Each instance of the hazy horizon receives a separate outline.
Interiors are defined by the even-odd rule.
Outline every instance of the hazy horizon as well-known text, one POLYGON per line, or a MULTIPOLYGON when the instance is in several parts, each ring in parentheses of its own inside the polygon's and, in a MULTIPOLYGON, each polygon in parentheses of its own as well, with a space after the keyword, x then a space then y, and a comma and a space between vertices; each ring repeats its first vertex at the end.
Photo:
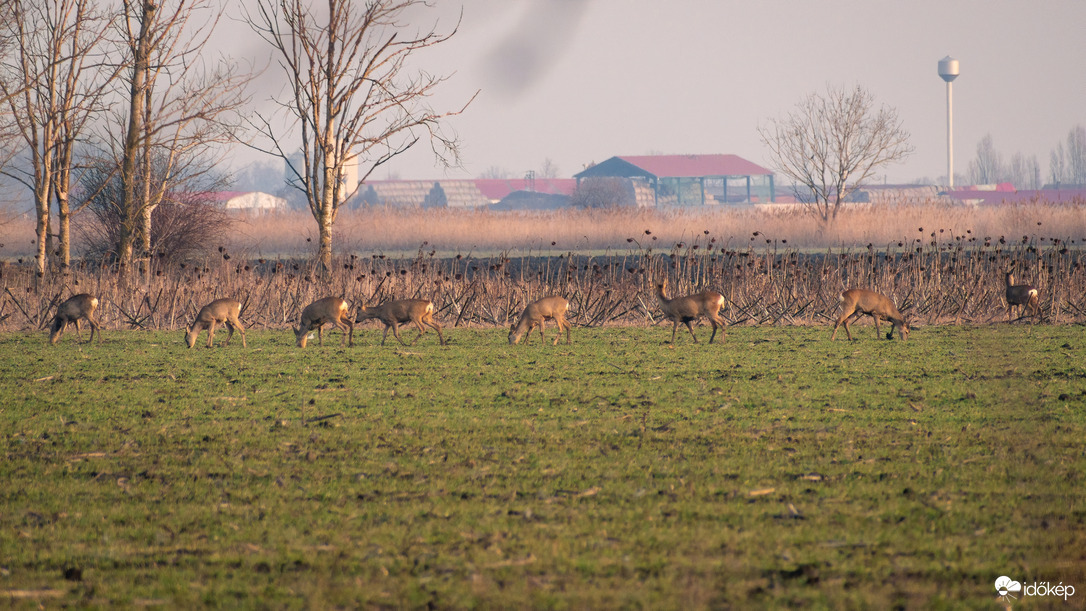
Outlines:
MULTIPOLYGON (((1037 158, 1043 181, 1047 180, 1050 153, 1074 126, 1086 124, 1086 75, 1086 42, 1078 32, 1086 17, 1086 2, 1062 1, 1034 5, 1009 1, 944 3, 927 0, 903 3, 832 0, 816 3, 792 3, 781 0, 743 4, 688 1, 661 3, 648 0, 463 0, 423 12, 422 28, 437 18, 439 29, 453 27, 462 5, 463 17, 459 32, 446 43, 418 55, 416 68, 451 76, 430 101, 438 111, 458 108, 478 90, 478 98, 463 114, 447 121, 462 141, 463 168, 445 172, 435 161, 425 141, 377 171, 373 178, 477 177, 495 167, 516 178, 550 160, 563 178, 614 155, 732 153, 768 167, 772 166, 756 128, 792 110, 801 97, 829 86, 863 86, 881 103, 896 109, 916 151, 906 162, 885 168, 878 182, 903 183, 946 176, 946 86, 937 73, 937 62, 947 54, 961 61, 961 75, 954 83, 955 174, 966 174, 978 142, 988 133, 1006 162, 1016 153, 1037 158)), ((245 24, 233 24, 225 51, 242 60, 269 56, 245 24)), ((254 103, 266 104, 279 67, 273 65, 262 78, 265 88, 254 95, 254 103)), ((273 160, 241 150, 233 157, 244 162, 273 160)))

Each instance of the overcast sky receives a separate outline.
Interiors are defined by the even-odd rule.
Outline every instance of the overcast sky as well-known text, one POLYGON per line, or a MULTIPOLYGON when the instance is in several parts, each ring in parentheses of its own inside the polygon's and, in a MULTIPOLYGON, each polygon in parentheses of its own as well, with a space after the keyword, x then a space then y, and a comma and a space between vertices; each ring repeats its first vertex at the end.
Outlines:
MULTIPOLYGON (((936 0, 884 1, 876 0, 758 1, 672 0, 440 0, 430 16, 451 27, 462 5, 464 22, 453 39, 417 58, 421 69, 452 76, 431 102, 438 111, 458 107, 478 89, 480 95, 464 113, 448 122, 462 140, 464 168, 445 173, 424 144, 386 166, 373 177, 428 178, 476 176, 495 166, 519 177, 550 159, 564 178, 612 155, 733 153, 767 166, 771 164, 756 128, 792 110, 802 97, 831 85, 867 88, 877 101, 897 109, 916 151, 906 162, 886 168, 885 177, 891 183, 946 176, 946 86, 937 73, 937 62, 947 54, 959 60, 962 74, 954 83, 955 172, 965 174, 980 139, 989 134, 1006 161, 1015 153, 1035 155, 1046 178, 1050 153, 1075 125, 1086 125, 1086 1, 936 0)), ((245 28, 232 26, 233 52, 259 55, 257 42, 244 42, 245 28)))

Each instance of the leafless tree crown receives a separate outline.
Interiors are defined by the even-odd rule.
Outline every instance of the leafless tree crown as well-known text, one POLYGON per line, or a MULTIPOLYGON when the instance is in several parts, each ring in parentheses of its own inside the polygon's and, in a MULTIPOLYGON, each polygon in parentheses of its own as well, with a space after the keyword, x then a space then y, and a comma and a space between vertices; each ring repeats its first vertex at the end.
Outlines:
POLYGON ((358 184, 380 166, 414 146, 425 134, 438 160, 447 165, 459 165, 459 142, 444 129, 443 119, 463 111, 437 112, 426 101, 447 77, 409 71, 408 60, 415 52, 445 42, 456 32, 440 33, 435 28, 412 31, 406 23, 406 14, 429 4, 421 0, 329 0, 319 15, 306 0, 259 0, 247 19, 252 27, 270 46, 288 81, 288 94, 274 101, 290 121, 283 127, 274 116, 257 113, 251 124, 265 136, 265 144, 255 147, 285 160, 295 179, 293 184, 304 193, 320 233, 318 257, 324 265, 331 261, 332 229, 340 206, 357 192, 358 184), (357 182, 346 184, 350 166, 357 167, 357 182), (300 140, 300 156, 293 155, 300 140))
POLYGON ((778 119, 771 119, 768 125, 758 129, 762 140, 769 149, 773 163, 777 170, 794 181, 803 192, 797 193, 810 211, 825 223, 836 219, 842 203, 850 192, 873 177, 878 169, 906 158, 913 150, 908 142, 909 136, 893 108, 883 106, 876 108, 873 96, 861 87, 850 89, 829 86, 824 94, 812 93, 802 100, 790 114, 778 119))

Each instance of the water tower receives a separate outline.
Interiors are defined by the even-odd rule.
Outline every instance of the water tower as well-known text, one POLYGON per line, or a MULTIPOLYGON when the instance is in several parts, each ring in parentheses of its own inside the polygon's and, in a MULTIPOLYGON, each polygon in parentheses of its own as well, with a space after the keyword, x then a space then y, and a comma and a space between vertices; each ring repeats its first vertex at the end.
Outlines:
POLYGON ((938 72, 941 78, 946 82, 947 98, 947 166, 948 188, 954 187, 953 160, 953 132, 952 109, 952 83, 959 75, 959 61, 948 56, 938 62, 938 72))

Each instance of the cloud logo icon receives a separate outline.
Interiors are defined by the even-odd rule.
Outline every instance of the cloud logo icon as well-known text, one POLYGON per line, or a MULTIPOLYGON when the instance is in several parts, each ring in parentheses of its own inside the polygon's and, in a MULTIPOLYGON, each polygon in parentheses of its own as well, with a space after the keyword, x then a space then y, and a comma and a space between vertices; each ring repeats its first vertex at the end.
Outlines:
POLYGON ((1021 591, 1022 587, 1021 583, 1006 576, 1000 576, 995 582, 995 588, 1000 596, 1006 596, 1010 593, 1017 593, 1021 591))

